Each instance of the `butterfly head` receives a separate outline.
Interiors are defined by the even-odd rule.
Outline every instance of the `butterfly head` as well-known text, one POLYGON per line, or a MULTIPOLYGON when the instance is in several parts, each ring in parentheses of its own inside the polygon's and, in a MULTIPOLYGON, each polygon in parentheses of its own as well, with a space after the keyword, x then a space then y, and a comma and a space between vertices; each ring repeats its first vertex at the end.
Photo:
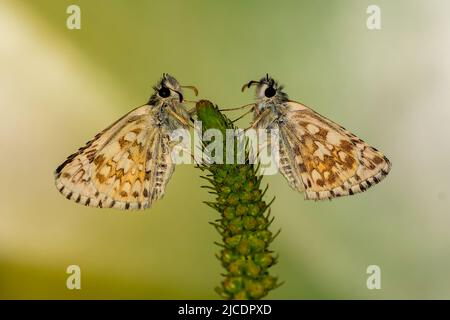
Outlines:
POLYGON ((193 86, 181 86, 177 80, 172 76, 164 72, 163 76, 157 85, 153 87, 155 91, 150 100, 150 104, 154 104, 156 100, 157 101, 162 101, 160 100, 167 101, 183 103, 184 99, 182 89, 186 88, 190 89, 194 91, 195 95, 198 95, 198 90, 193 86))
POLYGON ((279 85, 276 81, 267 74, 258 81, 252 80, 247 83, 242 87, 242 91, 255 85, 256 99, 261 103, 272 103, 276 104, 278 103, 282 103, 288 100, 287 94, 283 90, 283 86, 279 85))
POLYGON ((164 73, 162 78, 159 82, 154 88, 155 92, 153 97, 164 100, 178 100, 180 103, 183 102, 183 98, 182 89, 178 81, 172 76, 168 74, 164 73))

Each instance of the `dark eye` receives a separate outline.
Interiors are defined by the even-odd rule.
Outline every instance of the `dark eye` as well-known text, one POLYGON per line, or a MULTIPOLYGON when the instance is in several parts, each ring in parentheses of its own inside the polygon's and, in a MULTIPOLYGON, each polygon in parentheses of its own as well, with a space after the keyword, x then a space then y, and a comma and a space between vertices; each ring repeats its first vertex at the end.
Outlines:
POLYGON ((158 93, 160 97, 165 98, 166 98, 170 96, 170 90, 167 88, 166 87, 162 87, 162 88, 158 90, 158 93))
POLYGON ((276 91, 273 87, 269 86, 269 87, 265 89, 265 95, 267 98, 271 98, 271 97, 275 96, 276 92, 276 91))

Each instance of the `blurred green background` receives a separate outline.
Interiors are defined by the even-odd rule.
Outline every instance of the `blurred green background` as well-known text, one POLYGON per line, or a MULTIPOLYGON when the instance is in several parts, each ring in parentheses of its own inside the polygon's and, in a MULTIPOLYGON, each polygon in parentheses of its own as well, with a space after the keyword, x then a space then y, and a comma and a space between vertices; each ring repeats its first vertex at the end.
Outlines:
MULTIPOLYGON (((53 171, 65 158, 101 130, 132 108, 147 101, 153 85, 165 71, 174 74, 182 83, 198 85, 201 98, 210 99, 222 107, 234 107, 254 101, 251 93, 240 94, 241 85, 268 72, 285 85, 291 98, 302 102, 339 123, 384 152, 392 160, 393 168, 387 179, 366 193, 329 202, 306 202, 302 195, 291 190, 281 175, 267 177, 263 180, 270 185, 268 198, 277 195, 271 211, 276 219, 272 230, 283 229, 272 248, 280 255, 279 262, 271 271, 286 283, 268 296, 275 299, 337 299, 450 298, 450 152, 449 135, 450 25, 448 1, 374 0, 312 1, 86 1, 2 1, 0 5, 0 143, 0 298, 57 299, 106 298, 214 299, 218 297, 212 289, 220 282, 222 269, 214 255, 220 249, 212 244, 220 237, 207 222, 217 218, 217 213, 201 202, 209 198, 196 168, 188 165, 178 166, 163 200, 143 213, 87 208, 64 199, 53 185, 53 171), (371 3, 381 6, 382 30, 372 32, 366 28, 366 9, 371 3), (82 290, 66 290, 66 267, 72 264, 80 265, 82 290), (81 6, 81 30, 68 30, 66 9, 71 3, 81 6), (368 290, 366 268, 373 263, 381 268, 381 290, 368 290)), ((251 119, 247 118, 239 122, 244 128, 251 119)))

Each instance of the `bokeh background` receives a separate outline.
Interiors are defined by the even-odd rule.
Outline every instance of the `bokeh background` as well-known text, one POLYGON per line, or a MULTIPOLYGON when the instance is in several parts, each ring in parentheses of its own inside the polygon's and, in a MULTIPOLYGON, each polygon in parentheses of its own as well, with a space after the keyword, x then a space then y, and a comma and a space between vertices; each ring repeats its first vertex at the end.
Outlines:
MULTIPOLYGON (((283 229, 272 247, 279 255, 279 262, 271 271, 286 283, 268 296, 275 299, 418 299, 450 299, 450 125, 450 36, 450 3, 446 1, 379 0, 305 1, 164 1, 74 0, 2 1, 0 5, 0 298, 56 299, 126 298, 149 299, 213 299, 218 297, 212 289, 220 282, 222 269, 214 255, 220 249, 213 244, 220 237, 208 222, 216 219, 218 214, 201 202, 209 199, 196 168, 188 165, 178 166, 163 200, 143 213, 87 208, 64 199, 53 186, 53 172, 56 166, 98 132, 132 108, 147 101, 153 85, 164 72, 173 73, 182 83, 198 85, 201 98, 208 98, 223 107, 235 107, 253 101, 252 93, 240 94, 241 85, 268 72, 284 84, 291 98, 303 102, 349 129, 385 153, 392 160, 393 168, 387 179, 366 193, 329 202, 308 202, 290 188, 280 174, 264 178, 270 187, 268 197, 277 195, 271 211, 276 219, 272 230, 283 229), (372 32, 366 28, 366 9, 371 3, 381 7, 382 30, 372 32), (81 290, 66 290, 66 267, 72 264, 80 265, 82 274, 81 290), (68 30, 66 9, 71 3, 81 6, 81 30, 68 30), (381 267, 381 290, 368 290, 366 268, 374 264, 381 267)), ((251 119, 245 118, 239 124, 245 127, 251 119)))

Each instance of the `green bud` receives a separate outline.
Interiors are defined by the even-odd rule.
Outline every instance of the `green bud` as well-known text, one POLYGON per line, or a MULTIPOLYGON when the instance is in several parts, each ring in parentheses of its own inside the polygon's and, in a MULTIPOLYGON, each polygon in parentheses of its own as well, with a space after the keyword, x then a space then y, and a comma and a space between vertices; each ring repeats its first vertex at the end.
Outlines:
POLYGON ((237 205, 239 202, 239 196, 235 194, 233 194, 233 193, 229 195, 226 202, 230 205, 237 205))
POLYGON ((237 246, 237 250, 240 254, 245 255, 249 254, 250 250, 250 245, 248 240, 244 239, 242 239, 237 246))
POLYGON ((224 217, 229 220, 233 219, 235 216, 236 211, 234 207, 229 206, 224 209, 224 217))
POLYGON ((252 193, 252 196, 253 200, 257 200, 261 197, 262 191, 258 189, 256 191, 255 189, 252 193))
POLYGON ((254 252, 261 252, 265 250, 266 246, 266 242, 254 236, 253 236, 249 238, 249 244, 251 248, 254 252))
POLYGON ((267 275, 261 279, 261 282, 266 289, 266 290, 270 290, 274 289, 277 285, 277 278, 267 275))
POLYGON ((225 185, 220 188, 220 192, 223 194, 229 194, 231 192, 231 188, 228 186, 225 185))
POLYGON ((252 216, 258 216, 259 212, 260 214, 260 210, 258 206, 259 205, 251 204, 250 204, 248 205, 249 213, 252 216))
POLYGON ((253 278, 255 278, 260 274, 261 268, 261 267, 257 265, 251 260, 250 259, 247 263, 247 275, 253 278))
POLYGON ((239 245, 241 241, 242 235, 234 235, 236 236, 228 237, 225 240, 225 242, 226 244, 231 247, 235 247, 239 245))
POLYGON ((263 253, 259 254, 255 254, 255 263, 260 266, 264 268, 266 268, 272 265, 273 261, 271 254, 267 253, 263 253))
POLYGON ((239 276, 243 275, 246 265, 246 264, 245 260, 237 260, 229 264, 227 269, 230 273, 231 275, 235 276, 239 276))
POLYGON ((222 261, 226 264, 228 264, 236 260, 238 256, 234 251, 227 249, 223 249, 222 252, 222 258, 221 256, 222 261))
POLYGON ((227 199, 225 195, 220 195, 217 199, 217 203, 221 205, 223 205, 227 203, 227 199))
POLYGON ((240 216, 245 215, 248 211, 248 206, 242 205, 244 204, 238 204, 238 206, 236 208, 236 215, 240 216))
POLYGON ((235 300, 245 300, 249 299, 247 293, 248 292, 244 290, 242 291, 241 291, 235 294, 234 297, 235 300))
POLYGON ((240 198, 243 202, 247 202, 252 201, 252 193, 247 191, 246 191, 241 194, 240 198))
POLYGON ((256 233, 256 235, 257 237, 265 242, 270 242, 272 238, 272 233, 270 231, 266 230, 261 230, 256 233))
POLYGON ((255 218, 256 220, 256 225, 257 225, 259 230, 265 230, 268 222, 266 218, 261 216, 255 218))
POLYGON ((254 281, 247 284, 246 288, 252 300, 253 299, 259 299, 263 297, 266 293, 266 291, 264 285, 257 281, 254 281))
POLYGON ((236 293, 240 291, 242 289, 243 285, 243 279, 240 277, 227 277, 223 282, 223 287, 225 291, 226 292, 230 294, 236 293))
POLYGON ((230 231, 234 234, 236 234, 241 233, 243 225, 243 223, 242 219, 238 217, 239 218, 234 218, 230 223, 228 227, 230 231))
POLYGON ((244 186, 244 190, 247 191, 252 191, 254 187, 254 185, 253 181, 247 181, 245 185, 244 186))
POLYGON ((244 228, 248 230, 253 230, 257 225, 257 220, 253 217, 249 216, 245 216, 242 221, 243 223, 244 228))

